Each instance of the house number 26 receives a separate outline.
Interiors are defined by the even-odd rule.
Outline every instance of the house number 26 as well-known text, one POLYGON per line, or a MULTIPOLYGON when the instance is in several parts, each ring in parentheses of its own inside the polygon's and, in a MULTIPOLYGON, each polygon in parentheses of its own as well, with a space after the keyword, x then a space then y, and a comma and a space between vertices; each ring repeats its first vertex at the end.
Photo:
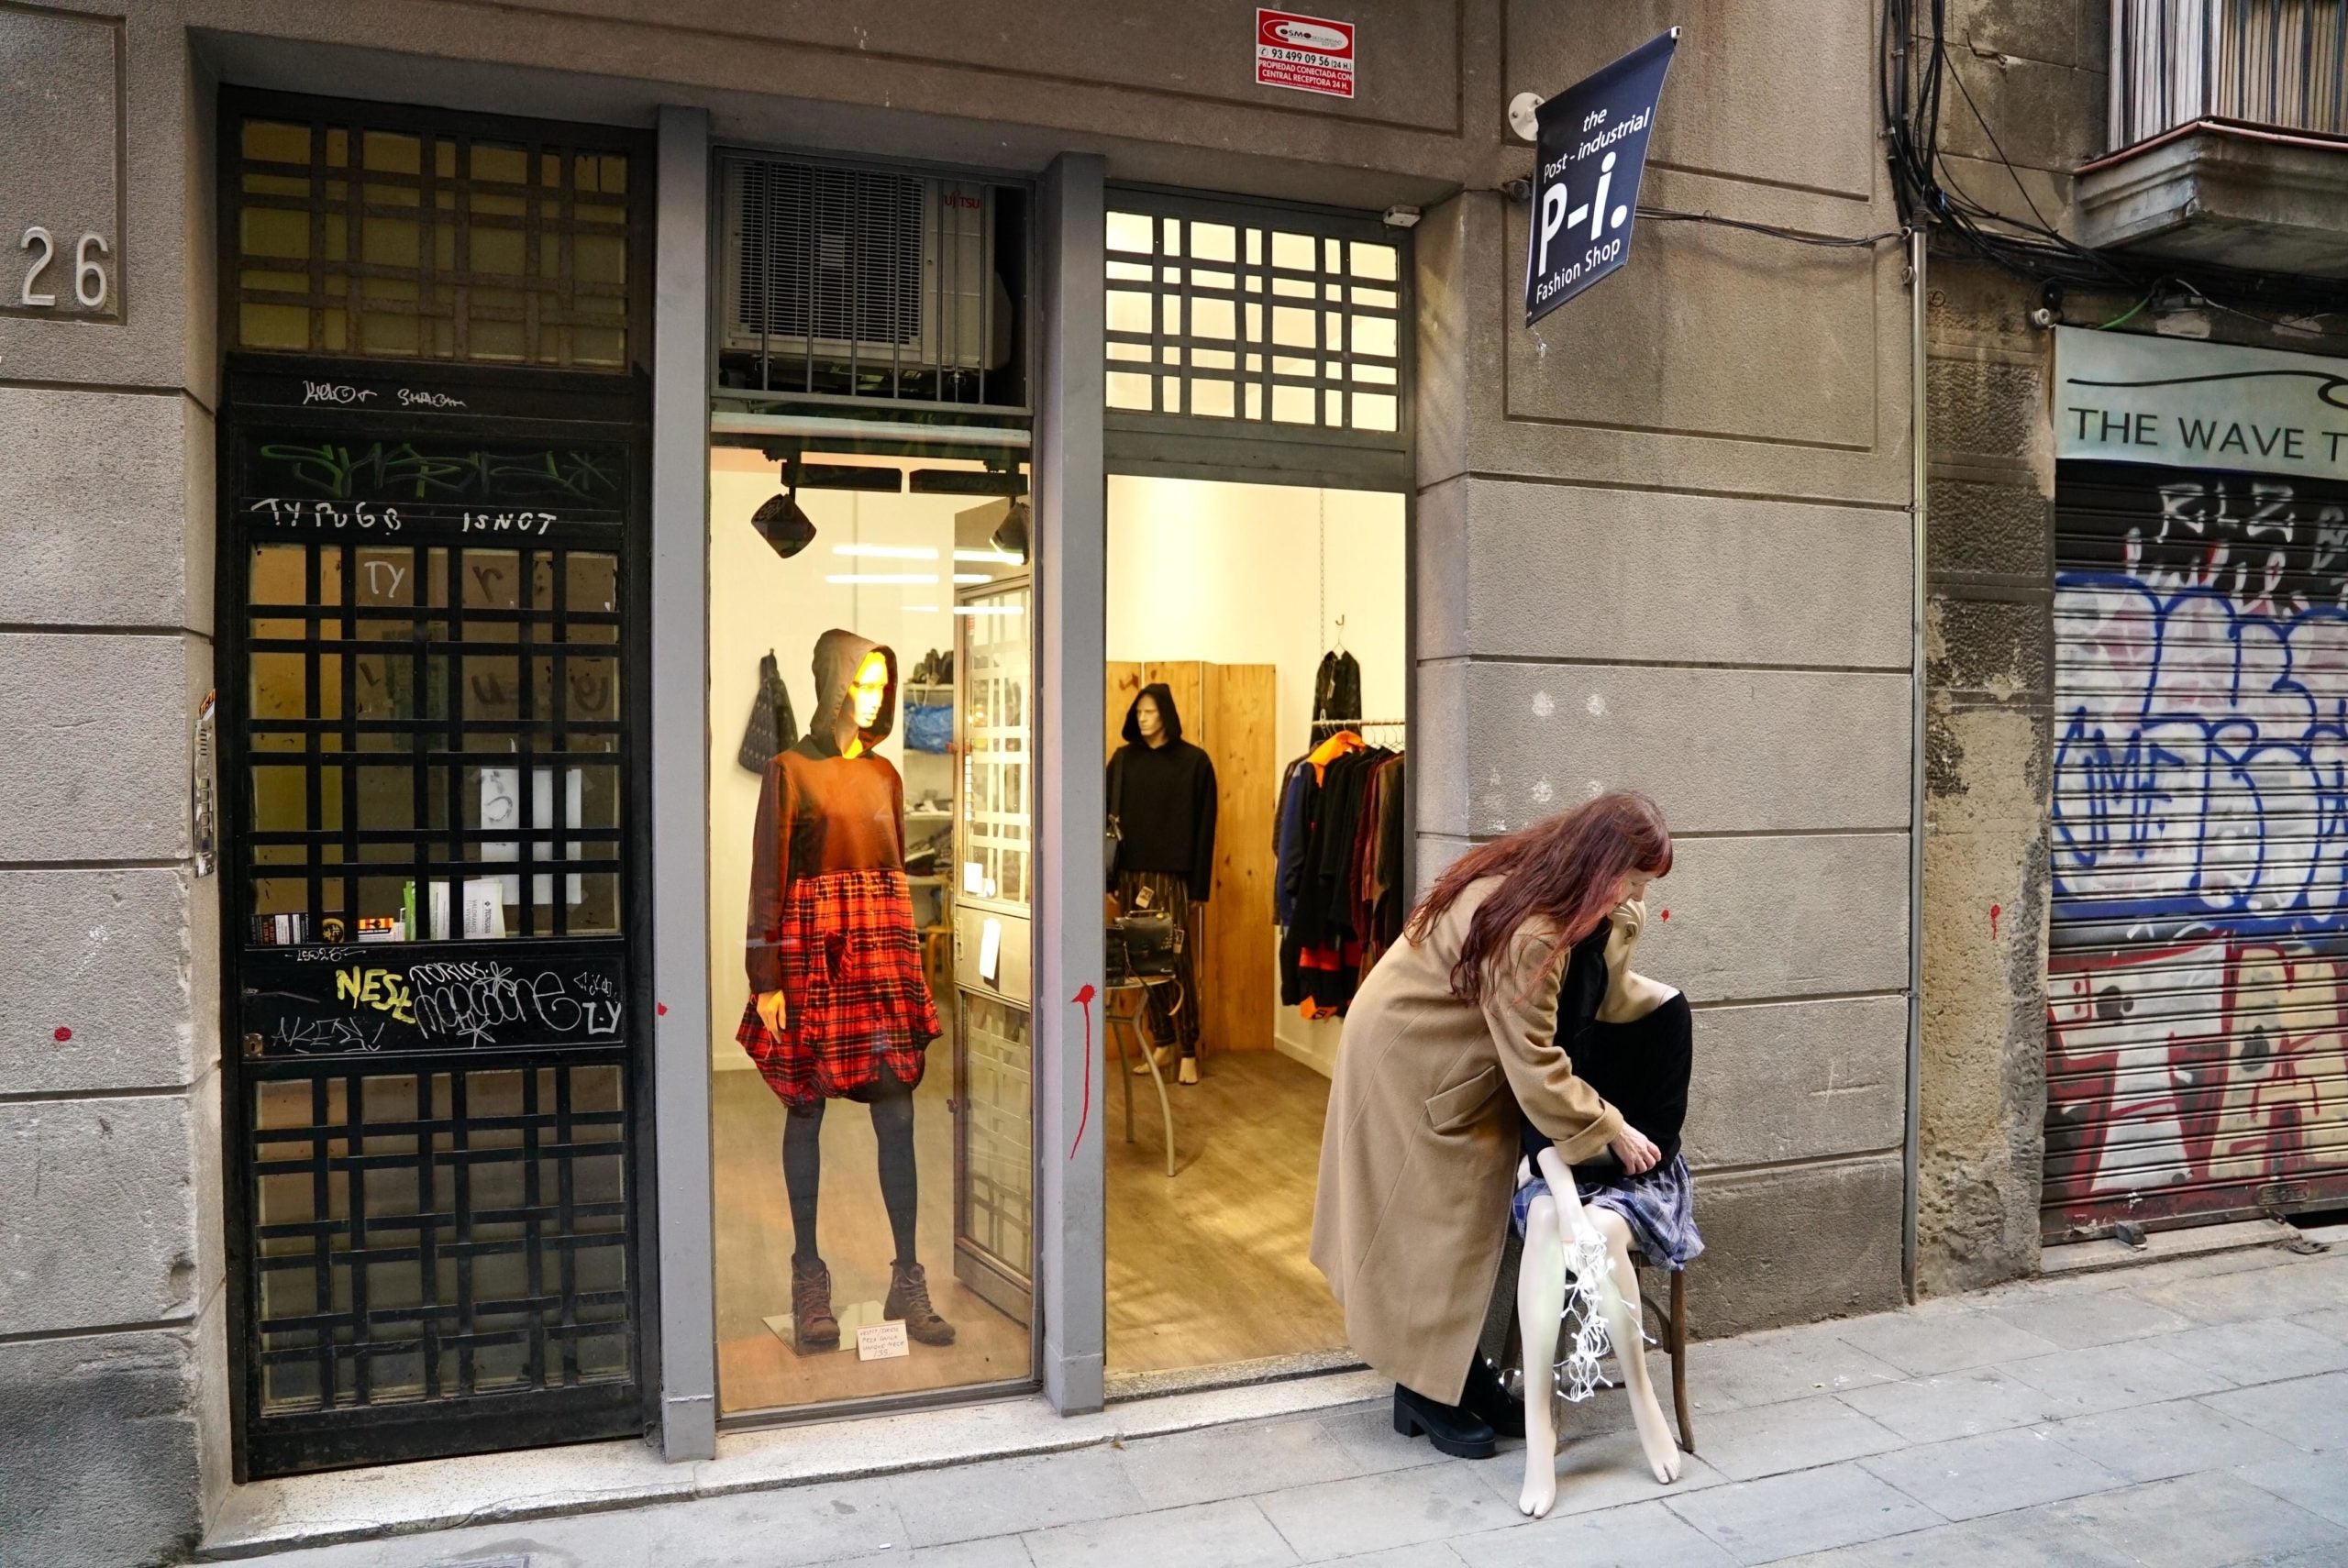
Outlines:
MULTIPOLYGON (((110 250, 105 239, 92 232, 82 235, 74 249, 72 284, 75 302, 87 310, 98 310, 107 299, 109 283, 105 264, 110 250)), ((38 225, 26 227, 18 245, 32 257, 24 276, 18 304, 25 307, 53 308, 58 304, 53 284, 44 286, 43 277, 57 260, 57 245, 49 230, 38 225)))

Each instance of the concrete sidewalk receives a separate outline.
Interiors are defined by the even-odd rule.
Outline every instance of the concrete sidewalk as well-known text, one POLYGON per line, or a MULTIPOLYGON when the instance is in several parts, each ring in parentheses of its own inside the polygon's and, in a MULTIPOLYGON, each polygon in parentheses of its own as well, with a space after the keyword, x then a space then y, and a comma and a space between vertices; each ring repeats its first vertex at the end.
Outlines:
POLYGON ((2267 1249, 2030 1283, 1895 1313, 1696 1344, 1689 1356, 1699 1456, 1667 1489, 1646 1476, 1620 1393, 1575 1410, 1561 1452, 1558 1511, 1537 1524, 1516 1514, 1520 1450, 1480 1463, 1452 1462, 1393 1435, 1380 1404, 881 1478, 375 1540, 237 1560, 288 1568, 1043 1568, 1093 1562, 1169 1568, 1345 1562, 1358 1568, 1704 1567, 1789 1562, 1817 1568, 1954 1565, 2336 1568, 2348 1563, 2348 1246, 2314 1257, 2267 1249))

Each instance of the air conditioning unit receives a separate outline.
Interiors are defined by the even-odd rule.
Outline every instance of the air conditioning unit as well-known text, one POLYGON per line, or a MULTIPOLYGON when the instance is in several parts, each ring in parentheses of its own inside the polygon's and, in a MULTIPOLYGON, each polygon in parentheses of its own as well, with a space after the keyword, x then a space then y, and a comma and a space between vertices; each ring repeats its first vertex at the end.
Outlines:
POLYGON ((878 371, 994 369, 1008 359, 1009 296, 993 276, 994 193, 982 183, 739 156, 725 162, 723 186, 722 348, 878 371))

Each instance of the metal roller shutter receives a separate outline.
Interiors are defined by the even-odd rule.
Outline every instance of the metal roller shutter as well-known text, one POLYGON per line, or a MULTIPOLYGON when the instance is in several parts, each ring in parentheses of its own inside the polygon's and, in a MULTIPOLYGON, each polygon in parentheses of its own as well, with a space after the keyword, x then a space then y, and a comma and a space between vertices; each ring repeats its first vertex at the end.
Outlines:
POLYGON ((2290 477, 2066 462, 2058 471, 2047 1123, 2042 1229, 2050 1241, 2103 1232, 2120 1220, 2157 1227, 2332 1206, 2348 1200, 2348 486, 2290 477))

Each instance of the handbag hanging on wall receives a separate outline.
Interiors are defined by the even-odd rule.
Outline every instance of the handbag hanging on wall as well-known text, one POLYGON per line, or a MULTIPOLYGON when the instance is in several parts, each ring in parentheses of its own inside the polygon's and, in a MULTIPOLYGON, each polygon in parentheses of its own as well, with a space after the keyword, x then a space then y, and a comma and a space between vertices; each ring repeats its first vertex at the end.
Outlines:
POLYGON ((775 654, 770 650, 761 660, 757 691, 737 756, 737 763, 746 769, 762 775, 777 755, 797 742, 798 729, 775 654))

